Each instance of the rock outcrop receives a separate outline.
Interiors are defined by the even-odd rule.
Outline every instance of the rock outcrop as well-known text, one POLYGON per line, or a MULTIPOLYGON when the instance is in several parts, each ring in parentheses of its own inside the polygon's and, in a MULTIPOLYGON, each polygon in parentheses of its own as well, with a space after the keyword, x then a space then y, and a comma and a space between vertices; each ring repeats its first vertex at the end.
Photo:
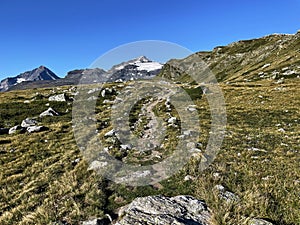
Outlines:
POLYGON ((134 201, 120 210, 119 215, 120 220, 115 223, 115 225, 132 225, 136 224, 161 225, 172 224, 185 225, 189 224, 200 225, 210 225, 211 215, 210 211, 204 202, 197 199, 191 196, 178 196, 174 197, 154 196, 148 196, 135 199, 134 201))

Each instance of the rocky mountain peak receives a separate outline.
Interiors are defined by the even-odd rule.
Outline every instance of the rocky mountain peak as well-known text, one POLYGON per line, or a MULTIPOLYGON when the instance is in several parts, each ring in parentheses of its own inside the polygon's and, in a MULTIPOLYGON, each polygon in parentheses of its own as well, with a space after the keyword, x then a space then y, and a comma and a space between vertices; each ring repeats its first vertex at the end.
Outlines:
POLYGON ((2 91, 6 91, 12 87, 18 84, 23 82, 34 81, 53 80, 61 79, 58 76, 49 69, 43 65, 41 66, 30 71, 29 71, 22 73, 15 77, 6 78, 0 82, 0 92, 2 91))
POLYGON ((153 62, 145 56, 141 56, 137 58, 136 59, 137 62, 146 63, 153 62))

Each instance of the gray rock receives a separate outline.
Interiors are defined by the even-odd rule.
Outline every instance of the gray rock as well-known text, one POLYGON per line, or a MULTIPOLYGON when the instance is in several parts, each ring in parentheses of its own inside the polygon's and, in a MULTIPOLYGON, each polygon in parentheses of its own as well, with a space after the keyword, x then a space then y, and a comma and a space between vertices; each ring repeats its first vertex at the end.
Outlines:
POLYGON ((59 116, 59 113, 58 113, 53 109, 50 107, 48 109, 40 114, 39 117, 52 116, 59 116))
POLYGON ((258 219, 254 218, 255 219, 251 219, 248 224, 249 225, 273 225, 273 223, 267 221, 262 219, 258 219))
POLYGON ((96 170, 96 171, 107 167, 108 165, 108 163, 104 161, 105 162, 94 160, 96 161, 91 162, 90 167, 89 165, 88 170, 96 170))
POLYGON ((224 199, 225 200, 229 203, 230 202, 235 202, 240 200, 238 196, 232 192, 225 190, 225 187, 221 185, 216 185, 215 188, 216 189, 220 192, 219 193, 220 198, 224 199))
POLYGON ((9 134, 9 128, 0 128, 0 135, 9 134))
POLYGON ((15 133, 19 130, 21 131, 25 129, 19 125, 18 125, 16 126, 15 126, 11 128, 10 128, 8 133, 10 134, 14 134, 15 133))
POLYGON ((51 96, 47 99, 50 101, 65 102, 66 101, 66 97, 64 93, 63 94, 53 95, 55 96, 51 96))
POLYGON ((35 126, 37 123, 37 121, 33 119, 29 118, 26 118, 26 119, 22 121, 21 126, 22 127, 26 128, 31 126, 35 126))
POLYGON ((32 133, 44 131, 48 130, 48 128, 44 126, 29 126, 31 127, 27 127, 27 132, 32 133))
POLYGON ((210 225, 211 213, 204 202, 194 198, 195 197, 187 196, 166 197, 162 196, 149 196, 135 199, 132 203, 122 208, 119 212, 119 216, 121 219, 117 221, 115 225, 132 225, 136 224, 159 225, 173 224, 184 225, 190 224, 201 225, 210 225))

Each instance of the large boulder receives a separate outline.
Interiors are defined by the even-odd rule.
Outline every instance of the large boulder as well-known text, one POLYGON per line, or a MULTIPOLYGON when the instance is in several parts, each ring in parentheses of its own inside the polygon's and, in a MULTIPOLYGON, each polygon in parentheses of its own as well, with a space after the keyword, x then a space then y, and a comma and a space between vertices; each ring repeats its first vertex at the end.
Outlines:
POLYGON ((119 215, 120 220, 115 223, 115 225, 132 225, 136 224, 159 225, 173 224, 182 225, 192 224, 197 225, 211 225, 211 213, 210 211, 204 202, 190 196, 178 196, 174 197, 154 196, 149 196, 147 197, 137 198, 131 203, 120 210, 119 215))

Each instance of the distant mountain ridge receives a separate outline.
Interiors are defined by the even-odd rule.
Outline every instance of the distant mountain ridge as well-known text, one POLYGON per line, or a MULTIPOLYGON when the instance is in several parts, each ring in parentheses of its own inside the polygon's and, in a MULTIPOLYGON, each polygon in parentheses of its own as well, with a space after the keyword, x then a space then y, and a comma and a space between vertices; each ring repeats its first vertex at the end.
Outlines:
POLYGON ((139 79, 147 79, 157 75, 160 71, 164 64, 152 61, 143 55, 139 57, 113 66, 110 70, 106 71, 100 68, 86 69, 79 69, 73 70, 68 72, 65 78, 60 78, 48 69, 47 68, 47 73, 51 74, 50 78, 43 77, 44 73, 41 74, 41 76, 33 76, 38 73, 35 71, 40 71, 42 67, 33 70, 25 73, 23 73, 22 77, 18 76, 13 78, 7 78, 1 81, 0 91, 14 90, 56 86, 75 85, 81 82, 87 83, 100 82, 120 82, 139 79), (96 81, 92 80, 97 77, 96 81), (27 74, 31 74, 31 76, 27 76, 27 74))

